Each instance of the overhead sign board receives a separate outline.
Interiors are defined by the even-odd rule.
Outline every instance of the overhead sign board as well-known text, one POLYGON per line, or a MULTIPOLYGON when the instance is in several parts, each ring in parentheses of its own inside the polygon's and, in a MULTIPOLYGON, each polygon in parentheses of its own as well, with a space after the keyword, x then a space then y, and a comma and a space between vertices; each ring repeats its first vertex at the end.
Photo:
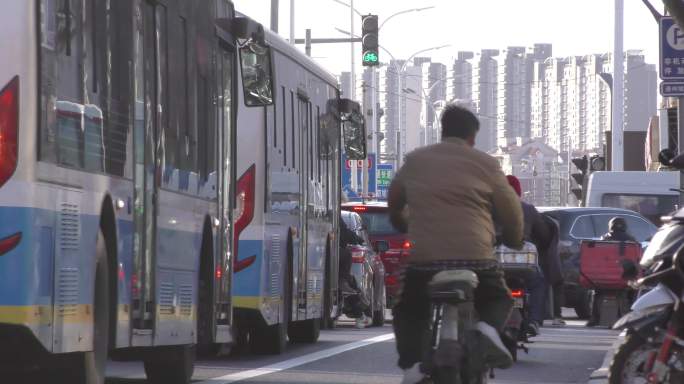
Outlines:
POLYGON ((659 25, 660 25, 660 77, 664 80, 684 80, 684 31, 676 23, 672 17, 661 17, 659 25))

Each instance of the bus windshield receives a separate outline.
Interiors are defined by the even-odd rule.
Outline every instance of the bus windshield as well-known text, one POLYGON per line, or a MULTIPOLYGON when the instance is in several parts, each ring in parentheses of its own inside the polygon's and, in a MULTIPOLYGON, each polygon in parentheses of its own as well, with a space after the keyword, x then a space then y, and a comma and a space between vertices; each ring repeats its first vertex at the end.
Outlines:
POLYGON ((631 210, 639 213, 659 227, 661 224, 660 217, 670 213, 675 210, 679 199, 678 195, 657 195, 635 194, 604 194, 602 197, 602 206, 607 207, 622 208, 631 210))

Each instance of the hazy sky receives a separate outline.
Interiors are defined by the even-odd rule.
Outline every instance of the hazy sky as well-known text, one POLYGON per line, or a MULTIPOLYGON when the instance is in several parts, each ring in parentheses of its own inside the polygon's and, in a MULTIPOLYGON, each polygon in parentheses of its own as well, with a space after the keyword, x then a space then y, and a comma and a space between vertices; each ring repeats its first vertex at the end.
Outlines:
MULTIPOLYGON (((580 55, 612 51, 613 39, 613 0, 354 0, 354 6, 360 13, 378 13, 381 23, 393 13, 407 9, 432 5, 437 8, 417 13, 410 13, 393 18, 380 31, 380 43, 398 59, 405 58, 421 49, 451 43, 451 47, 429 53, 433 58, 446 63, 460 50, 477 50, 485 48, 503 49, 507 46, 531 46, 535 43, 553 43, 554 56, 580 55)), ((345 37, 334 28, 350 30, 350 9, 331 0, 296 0, 296 38, 303 38, 307 27, 311 29, 313 37, 345 37)), ((625 0, 625 49, 643 50, 649 63, 658 64, 658 25, 640 0, 625 0)), ((346 44, 313 45, 312 56, 331 72, 348 71, 350 66, 350 46, 346 44)), ((267 26, 270 24, 270 0, 233 0, 237 10, 246 14, 267 26)), ((289 37, 289 16, 290 0, 280 0, 280 34, 285 38, 289 37)), ((360 44, 356 44, 356 64, 360 68, 360 44)), ((356 16, 354 21, 357 35, 360 31, 360 17, 356 16)), ((661 12, 663 7, 661 0, 650 0, 661 12)), ((389 60, 385 51, 380 51, 381 61, 385 62, 389 60)))

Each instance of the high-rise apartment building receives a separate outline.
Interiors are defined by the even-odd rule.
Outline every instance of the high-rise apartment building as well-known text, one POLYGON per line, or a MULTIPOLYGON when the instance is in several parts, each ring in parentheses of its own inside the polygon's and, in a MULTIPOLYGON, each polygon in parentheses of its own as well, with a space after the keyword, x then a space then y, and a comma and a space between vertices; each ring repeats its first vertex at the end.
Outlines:
POLYGON ((476 144, 476 148, 486 152, 492 151, 496 148, 497 126, 497 90, 498 64, 496 58, 499 54, 499 50, 493 49, 486 49, 481 51, 479 59, 475 61, 473 68, 473 100, 476 113, 480 121, 480 130, 477 137, 476 144))

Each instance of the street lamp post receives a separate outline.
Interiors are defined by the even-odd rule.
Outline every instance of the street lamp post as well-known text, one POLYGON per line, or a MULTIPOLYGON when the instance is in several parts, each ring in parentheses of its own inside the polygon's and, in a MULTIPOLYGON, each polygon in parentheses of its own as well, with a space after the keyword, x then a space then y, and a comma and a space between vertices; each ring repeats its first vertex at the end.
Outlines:
MULTIPOLYGON (((376 82, 376 72, 374 68, 371 72, 371 88, 372 92, 371 101, 371 129, 374 142, 378 137, 377 117, 376 82)), ((362 13, 354 8, 353 0, 348 3, 341 0, 332 0, 337 3, 349 7, 352 13, 351 26, 351 30, 348 32, 335 28, 340 32, 350 35, 351 37, 355 37, 354 29, 353 14, 363 17, 362 13)), ((434 6, 428 6, 426 7, 409 9, 397 12, 391 15, 382 22, 378 28, 380 30, 391 19, 399 15, 414 12, 418 12, 434 8, 434 6)), ((355 75, 354 44, 352 43, 351 59, 352 63, 351 78, 351 93, 355 94, 355 75)), ((368 191, 368 161, 364 162, 363 185, 363 194, 367 197, 368 191)), ((384 47, 379 47, 390 55, 394 61, 394 56, 384 47)), ((376 154, 376 163, 380 156, 379 150, 376 154)), ((357 173, 352 172, 352 180, 357 173)), ((379 141, 377 147, 379 148, 379 141)))
MULTIPOLYGON (((401 91, 402 87, 402 74, 409 62, 417 55, 430 51, 442 49, 450 46, 449 44, 445 45, 437 46, 419 50, 408 57, 396 73, 397 77, 397 98, 398 102, 397 127, 395 142, 396 147, 395 152, 395 168, 397 171, 402 164, 402 155, 401 147, 402 143, 401 139, 402 127, 401 123, 402 109, 402 103, 403 95, 401 91)), ((396 69, 396 61, 394 61, 394 66, 396 69)))

